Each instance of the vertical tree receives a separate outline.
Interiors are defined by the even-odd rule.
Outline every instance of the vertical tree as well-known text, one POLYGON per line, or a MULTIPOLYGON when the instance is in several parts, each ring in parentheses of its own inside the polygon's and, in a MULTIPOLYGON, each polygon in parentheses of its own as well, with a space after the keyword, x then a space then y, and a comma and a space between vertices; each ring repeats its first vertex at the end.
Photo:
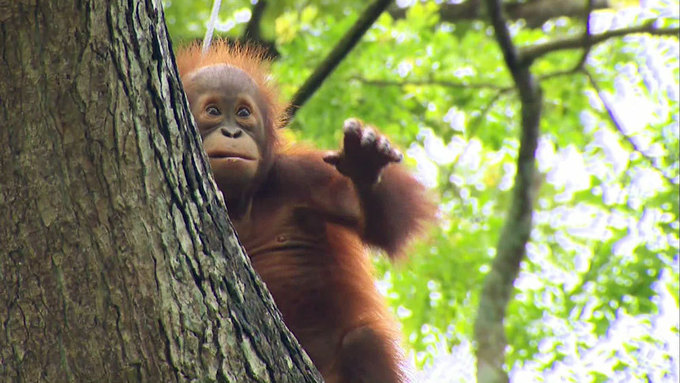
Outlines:
POLYGON ((507 342, 503 323, 506 309, 513 291, 513 284, 520 270, 520 264, 525 255, 525 249, 531 233, 534 196, 531 192, 536 190, 535 154, 538 142, 540 121, 543 101, 540 86, 530 70, 530 62, 522 61, 512 40, 504 17, 500 0, 486 0, 490 21, 494 29, 496 40, 502 52, 506 65, 512 76, 521 104, 521 125, 520 144, 517 156, 517 170, 510 208, 498 241, 497 252, 483 286, 474 330, 474 334, 477 345, 477 381, 481 383, 496 383, 509 382, 504 366, 507 342))
POLYGON ((318 374, 285 327, 264 286, 255 275, 232 232, 221 197, 217 193, 192 125, 176 72, 159 1, 41 2, 18 1, 0 3, 0 110, 2 114, 0 174, 0 381, 150 381, 319 382, 318 374))

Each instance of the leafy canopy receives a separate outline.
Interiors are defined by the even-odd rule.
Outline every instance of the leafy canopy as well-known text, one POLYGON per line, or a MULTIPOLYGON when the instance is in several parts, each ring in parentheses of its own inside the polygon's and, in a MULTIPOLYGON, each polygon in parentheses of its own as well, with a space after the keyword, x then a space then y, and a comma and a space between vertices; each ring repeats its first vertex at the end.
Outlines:
MULTIPOLYGON (((678 267, 679 79, 677 37, 633 34, 584 49, 559 50, 538 57, 532 68, 545 94, 537 161, 540 174, 531 240, 505 321, 510 346, 507 363, 517 381, 557 378, 593 381, 628 377, 662 382, 678 378, 678 267), (581 69, 574 70, 588 52, 581 69)), ((518 97, 490 26, 482 20, 442 20, 439 3, 412 1, 403 19, 384 13, 297 115, 285 134, 324 148, 335 148, 340 139, 342 121, 352 115, 374 124, 407 152, 407 163, 440 196, 441 224, 433 230, 429 240, 416 244, 409 264, 397 268, 377 259, 380 283, 400 321, 417 366, 429 366, 459 346, 469 351, 481 284, 489 268, 509 204, 518 145, 520 113, 518 97)), ((279 54, 273 69, 285 96, 289 99, 359 16, 366 3, 358 1, 285 1, 269 2, 260 25, 261 37, 272 42, 279 54)), ((653 21, 658 28, 678 26, 678 2, 659 0, 593 12, 590 27, 593 34, 653 21)), ((166 18, 175 43, 203 37, 212 1, 165 1, 166 18)), ((531 29, 522 20, 511 23, 512 40, 522 49, 584 33, 584 20, 561 17, 531 29)), ((223 1, 217 34, 238 39, 252 15, 251 1, 223 1)), ((466 382, 472 367, 458 360, 457 370, 466 382)))

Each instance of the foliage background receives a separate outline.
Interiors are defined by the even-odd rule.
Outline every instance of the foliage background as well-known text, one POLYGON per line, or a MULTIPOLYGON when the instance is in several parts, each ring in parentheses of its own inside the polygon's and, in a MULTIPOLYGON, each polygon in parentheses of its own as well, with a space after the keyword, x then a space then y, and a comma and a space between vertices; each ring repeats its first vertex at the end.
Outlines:
MULTIPOLYGON (((589 49, 559 50, 540 56, 532 68, 544 91, 544 107, 537 158, 540 177, 531 240, 505 321, 509 344, 507 363, 513 381, 631 381, 678 382, 679 344, 678 335, 679 243, 678 204, 679 144, 678 37, 635 34, 607 40, 589 49), (574 70, 585 56, 584 69, 574 70)), ((384 13, 302 109, 284 134, 323 148, 336 149, 344 119, 353 115, 377 126, 405 151, 407 163, 439 196, 441 221, 428 239, 416 245, 409 263, 395 267, 376 257, 380 288, 386 295, 400 321, 420 377, 429 381, 466 382, 474 379, 472 335, 481 285, 493 257, 510 200, 520 126, 518 98, 491 29, 484 19, 444 20, 440 2, 399 1, 406 9, 405 18, 384 13)), ((289 99, 359 16, 367 3, 363 1, 285 0, 269 2, 260 25, 262 39, 270 41, 278 53, 273 68, 285 99, 289 99)), ((591 34, 653 22, 655 27, 678 27, 678 1, 651 0, 642 3, 616 2, 591 14, 591 34)), ((203 37, 213 1, 169 1, 165 1, 166 18, 175 46, 203 37)), ((509 25, 514 42, 522 48, 584 33, 584 20, 559 16, 531 29, 522 19, 509 25)), ((239 38, 250 18, 253 7, 250 1, 222 1, 217 35, 239 38)))

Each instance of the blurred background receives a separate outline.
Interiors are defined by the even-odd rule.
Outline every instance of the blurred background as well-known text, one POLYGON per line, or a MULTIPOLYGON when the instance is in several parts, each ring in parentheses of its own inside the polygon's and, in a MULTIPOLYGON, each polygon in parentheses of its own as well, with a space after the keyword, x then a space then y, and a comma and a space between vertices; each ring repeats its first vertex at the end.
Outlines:
MULTIPOLYGON (((503 3, 512 41, 535 62, 530 68, 543 89, 544 102, 536 160, 538 170, 531 235, 506 315, 505 326, 508 342, 505 365, 513 382, 678 382, 679 343, 679 105, 679 1, 654 0, 524 0, 503 3)), ((378 283, 400 323, 417 382, 471 382, 475 380, 474 327, 482 285, 496 252, 499 236, 510 208, 521 126, 519 96, 486 16, 484 4, 478 0, 430 1, 400 0, 386 9, 297 113, 283 135, 324 148, 337 149, 344 119, 355 116, 377 127, 406 153, 405 162, 439 198, 441 221, 426 240, 416 244, 408 261, 396 267, 376 256, 378 283)), ((365 1, 296 0, 258 1, 224 0, 217 16, 215 36, 263 44, 273 58, 273 72, 288 102, 370 4, 365 1)), ((168 0, 164 2, 167 23, 175 46, 204 38, 214 1, 168 0)))

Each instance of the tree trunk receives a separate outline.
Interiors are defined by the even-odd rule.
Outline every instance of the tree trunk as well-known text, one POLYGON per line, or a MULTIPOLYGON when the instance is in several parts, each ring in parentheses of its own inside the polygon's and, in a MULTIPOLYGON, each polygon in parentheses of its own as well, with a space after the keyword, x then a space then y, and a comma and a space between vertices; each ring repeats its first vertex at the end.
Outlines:
POLYGON ((319 376, 284 325, 269 295, 237 243, 201 150, 176 73, 159 1, 52 1, 0 0, 0 239, 0 381, 95 382, 151 381, 300 382, 320 381, 319 376))

